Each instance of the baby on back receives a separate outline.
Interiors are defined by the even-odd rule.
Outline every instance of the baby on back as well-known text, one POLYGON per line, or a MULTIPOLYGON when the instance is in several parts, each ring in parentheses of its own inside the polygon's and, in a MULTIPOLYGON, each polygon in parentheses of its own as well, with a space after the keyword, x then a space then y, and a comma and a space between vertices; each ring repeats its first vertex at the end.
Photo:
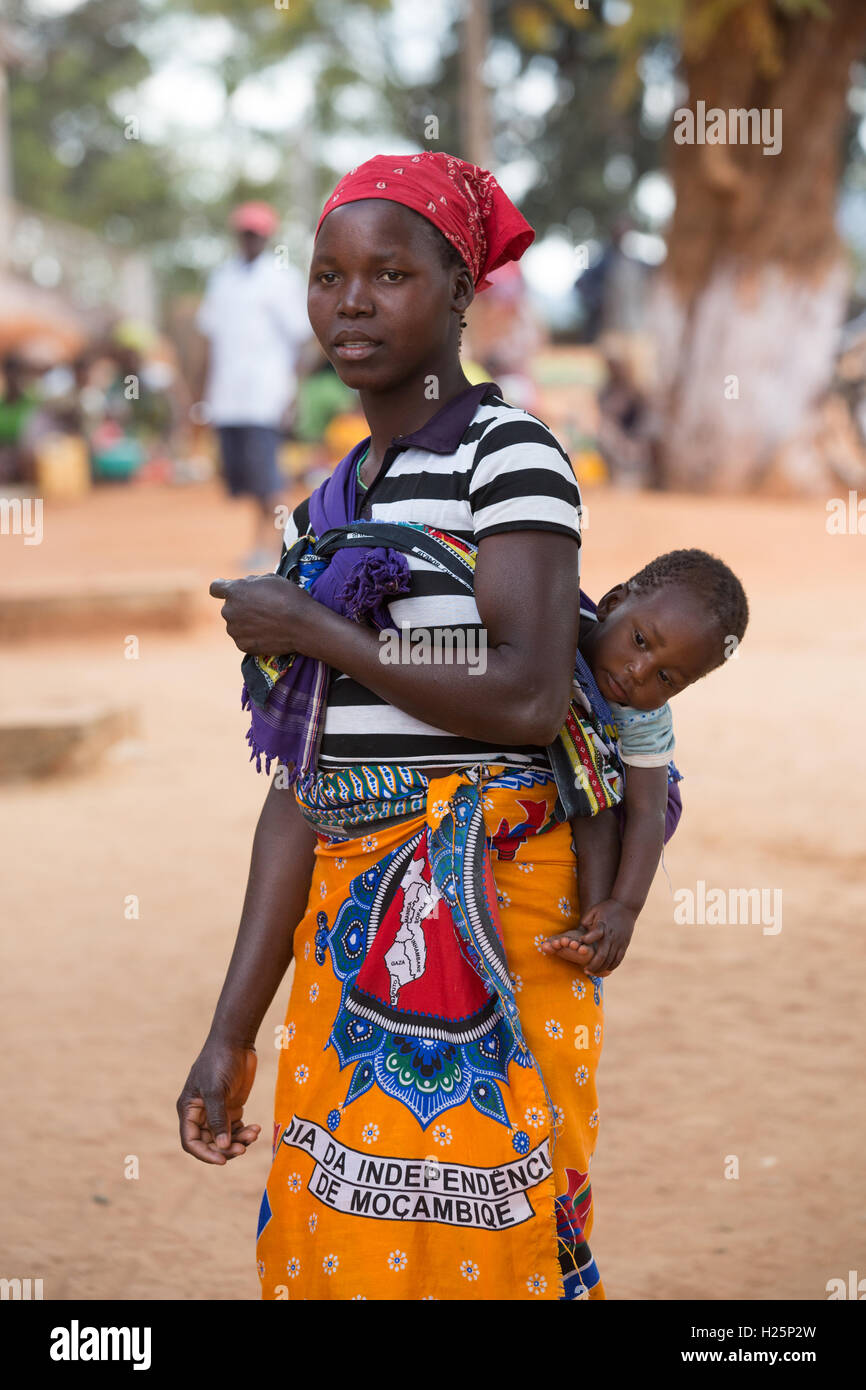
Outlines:
POLYGON ((544 951, 560 953, 594 975, 606 975, 621 963, 653 880, 663 849, 668 792, 668 766, 675 746, 669 699, 723 664, 742 640, 748 621, 748 603, 741 583, 724 562, 699 549, 684 549, 659 556, 626 581, 615 585, 599 602, 595 616, 581 614, 580 650, 612 715, 625 774, 624 825, 622 835, 613 809, 571 819, 577 861, 581 914, 579 926, 545 942, 544 951))

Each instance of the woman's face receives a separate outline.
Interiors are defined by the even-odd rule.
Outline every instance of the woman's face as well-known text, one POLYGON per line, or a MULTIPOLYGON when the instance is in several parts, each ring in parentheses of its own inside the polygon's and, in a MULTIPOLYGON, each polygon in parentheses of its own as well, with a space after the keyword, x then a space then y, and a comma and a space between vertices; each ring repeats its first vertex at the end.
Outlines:
POLYGON ((621 584, 604 596, 598 607, 599 621, 588 644, 587 657, 601 693, 608 701, 644 711, 660 708, 665 702, 710 671, 718 664, 721 639, 716 625, 701 603, 684 589, 673 585, 634 591, 621 584))
POLYGON ((315 335, 344 383, 357 390, 390 391, 409 379, 445 368, 456 354, 458 319, 473 295, 469 273, 443 267, 422 217, 399 203, 370 198, 334 209, 323 222, 314 247, 308 290, 308 312, 315 335))

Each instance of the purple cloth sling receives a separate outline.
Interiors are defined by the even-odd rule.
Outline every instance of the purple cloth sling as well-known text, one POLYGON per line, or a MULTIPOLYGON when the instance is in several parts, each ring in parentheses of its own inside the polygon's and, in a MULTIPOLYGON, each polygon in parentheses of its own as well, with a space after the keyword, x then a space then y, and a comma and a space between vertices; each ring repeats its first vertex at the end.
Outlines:
MULTIPOLYGON (((284 667, 283 674, 275 680, 267 675, 254 657, 248 655, 241 664, 245 678, 241 706, 251 710, 252 722, 247 738, 258 772, 265 757, 267 774, 274 759, 288 768, 288 785, 314 767, 323 725, 323 714, 331 668, 316 659, 297 654, 284 667)), ((394 629, 387 605, 393 599, 410 591, 410 569, 404 554, 385 547, 356 547, 336 550, 329 560, 313 561, 307 568, 307 581, 303 585, 317 602, 357 622, 369 621, 376 629, 394 629)), ((317 540, 333 528, 345 526, 355 519, 358 500, 356 463, 369 442, 366 438, 353 448, 309 499, 310 528, 317 540)), ((282 573, 285 567, 282 561, 276 573, 282 573)))

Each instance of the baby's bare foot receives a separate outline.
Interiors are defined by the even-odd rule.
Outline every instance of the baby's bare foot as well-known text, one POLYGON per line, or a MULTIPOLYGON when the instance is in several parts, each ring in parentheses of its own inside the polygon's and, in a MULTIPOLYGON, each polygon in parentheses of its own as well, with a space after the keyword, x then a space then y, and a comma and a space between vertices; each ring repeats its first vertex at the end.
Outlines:
POLYGON ((592 959, 595 953, 595 946, 588 945, 583 942, 581 934, 575 931, 569 931, 547 939, 541 946, 541 950, 547 954, 556 954, 576 964, 582 966, 592 959))

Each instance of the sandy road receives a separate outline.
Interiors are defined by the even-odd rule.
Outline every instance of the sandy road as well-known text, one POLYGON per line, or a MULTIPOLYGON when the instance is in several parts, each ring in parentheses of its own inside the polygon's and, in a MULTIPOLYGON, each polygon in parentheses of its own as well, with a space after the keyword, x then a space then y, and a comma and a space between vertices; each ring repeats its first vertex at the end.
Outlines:
MULTIPOLYGON (((675 713, 686 814, 659 875, 626 963, 608 984, 599 1148, 593 1172, 597 1207, 594 1247, 611 1298, 824 1298, 827 1279, 866 1269, 864 1053, 866 748, 859 732, 866 665, 866 537, 826 535, 824 503, 714 501, 592 492, 582 583, 595 596, 665 548, 697 544, 722 555, 740 573, 751 599, 753 622, 737 660, 676 700, 675 713), (772 934, 755 925, 676 925, 672 892, 709 887, 781 890, 782 929, 772 934)), ((142 634, 139 660, 124 660, 121 634, 6 648, 2 700, 48 702, 108 694, 140 708, 141 737, 89 774, 1 790, 0 831, 6 854, 3 955, 3 1092, 15 1139, 3 1152, 2 1275, 43 1278, 46 1298, 256 1298, 253 1227, 267 1170, 276 1051, 269 1043, 285 1005, 282 992, 261 1030, 259 1078, 247 1113, 264 1126, 258 1146, 224 1170, 205 1168, 181 1153, 173 1101, 207 1027, 237 923, 255 819, 267 786, 246 761, 237 654, 224 637, 216 604, 191 636, 142 634), (124 916, 130 894, 139 897, 138 919, 124 916), (138 1157, 138 1179, 123 1176, 130 1154, 138 1157)), ((245 521, 216 491, 111 490, 80 507, 46 512, 44 544, 26 549, 16 536, 0 540, 0 578, 53 575, 65 585, 93 572, 191 568, 202 578, 236 574, 245 521)))

